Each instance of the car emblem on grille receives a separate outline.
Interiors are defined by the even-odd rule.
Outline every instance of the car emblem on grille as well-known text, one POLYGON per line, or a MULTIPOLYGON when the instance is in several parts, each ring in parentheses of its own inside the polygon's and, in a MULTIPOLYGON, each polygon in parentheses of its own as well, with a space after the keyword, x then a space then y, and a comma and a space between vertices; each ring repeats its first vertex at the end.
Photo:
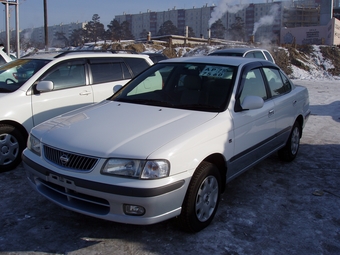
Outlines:
POLYGON ((67 164, 69 161, 69 155, 65 154, 61 155, 63 156, 59 156, 61 157, 59 158, 61 163, 63 166, 67 164))

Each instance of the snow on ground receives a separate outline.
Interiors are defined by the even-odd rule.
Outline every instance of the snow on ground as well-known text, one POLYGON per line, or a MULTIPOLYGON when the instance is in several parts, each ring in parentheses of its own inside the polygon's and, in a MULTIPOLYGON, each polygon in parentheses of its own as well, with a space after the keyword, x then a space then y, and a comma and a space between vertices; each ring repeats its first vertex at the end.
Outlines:
POLYGON ((309 72, 292 65, 293 73, 294 74, 290 75, 292 79, 313 80, 340 80, 340 76, 333 76, 326 70, 334 68, 334 66, 329 59, 325 59, 322 54, 320 50, 320 46, 314 45, 313 46, 314 50, 309 62, 304 61, 300 60, 299 61, 303 62, 304 65, 309 67, 310 71, 309 72))
POLYGON ((340 76, 332 76, 331 74, 324 70, 322 70, 319 68, 313 68, 308 72, 293 65, 291 66, 293 71, 293 72, 290 76, 291 79, 310 80, 340 80, 340 76))

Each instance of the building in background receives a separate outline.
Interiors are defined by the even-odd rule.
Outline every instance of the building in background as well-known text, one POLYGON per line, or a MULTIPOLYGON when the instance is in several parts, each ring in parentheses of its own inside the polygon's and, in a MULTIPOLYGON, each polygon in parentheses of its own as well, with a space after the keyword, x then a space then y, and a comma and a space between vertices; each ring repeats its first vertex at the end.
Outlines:
POLYGON ((340 25, 339 16, 335 15, 339 5, 339 0, 334 1, 332 0, 310 0, 308 1, 294 1, 292 7, 287 6, 285 9, 283 14, 284 20, 281 30, 280 37, 280 44, 306 44, 329 45, 340 45, 340 25))
MULTIPOLYGON (((79 29, 83 29, 87 23, 83 22, 76 22, 76 23, 53 25, 48 27, 49 41, 49 45, 53 47, 65 47, 74 30, 79 29)), ((20 33, 20 43, 24 43, 28 41, 34 42, 38 44, 40 43, 43 44, 45 43, 45 37, 44 26, 36 28, 31 28, 23 29, 20 33)), ((0 31, 0 41, 3 41, 6 36, 4 31, 0 31)), ((16 32, 14 29, 11 33, 11 38, 16 38, 16 32)))
MULTIPOLYGON (((217 20, 220 19, 225 30, 223 39, 229 40, 233 40, 231 30, 237 22, 242 22, 244 27, 244 37, 240 40, 247 41, 251 38, 257 42, 271 42, 282 43, 282 34, 281 29, 307 27, 320 27, 319 35, 323 36, 327 34, 327 38, 321 37, 313 42, 332 44, 338 41, 330 39, 334 36, 336 40, 335 30, 337 26, 337 21, 332 20, 333 16, 333 8, 339 6, 340 0, 299 0, 279 1, 267 0, 267 3, 249 4, 241 5, 236 8, 229 8, 227 12, 221 13, 219 17, 213 21, 212 14, 220 9, 220 6, 211 6, 205 5, 199 8, 193 7, 189 9, 176 9, 175 7, 162 12, 154 12, 149 10, 145 13, 116 15, 115 19, 120 23, 127 21, 129 22, 131 31, 135 38, 139 38, 143 36, 142 31, 146 31, 150 32, 152 36, 156 36, 161 26, 165 21, 170 20, 178 29, 180 35, 184 35, 184 31, 186 26, 190 27, 194 33, 196 37, 210 38, 210 25, 217 20), (327 29, 331 29, 332 36, 328 35, 330 31, 327 29)), ((308 42, 308 40, 303 41, 308 42)))
MULTIPOLYGON (((62 24, 50 26, 48 27, 49 41, 49 45, 53 47, 65 47, 69 38, 71 37, 73 31, 77 29, 83 29, 87 23, 83 23, 77 22, 78 23, 62 24)), ((45 38, 44 35, 44 27, 40 27, 36 28, 31 28, 22 30, 20 34, 23 41, 24 40, 33 40, 38 43, 44 43, 45 38)))
MULTIPOLYGON (((116 15, 115 19, 121 24, 125 21, 129 22, 131 32, 136 39, 146 37, 151 34, 151 38, 157 35, 160 28, 165 22, 170 20, 178 29, 178 34, 184 36, 187 27, 191 27, 190 28, 196 38, 204 38, 209 39, 211 36, 211 25, 219 19, 224 28, 224 33, 221 39, 230 40, 236 40, 232 30, 236 25, 241 24, 243 28, 242 35, 237 41, 247 41, 252 40, 263 43, 310 43, 334 45, 339 45, 339 28, 338 19, 340 15, 340 0, 300 0, 296 1, 292 0, 281 1, 267 0, 266 3, 254 3, 231 6, 223 13, 221 6, 209 5, 207 4, 198 8, 194 6, 188 9, 178 9, 174 8, 159 12, 148 10, 144 13, 116 15)), ((61 24, 48 27, 48 32, 50 40, 49 46, 61 47, 64 41, 69 39, 74 29, 80 29, 85 27, 86 23, 73 23, 69 24, 61 24), (61 39, 64 35, 65 40, 61 39)), ((44 42, 44 27, 36 28, 26 29, 21 32, 21 37, 38 42, 44 42)))
POLYGON ((288 28, 286 27, 281 29, 280 40, 281 44, 296 44, 303 45, 307 44, 324 45, 340 45, 340 20, 336 19, 337 18, 332 18, 326 26, 321 26, 299 27, 288 28))

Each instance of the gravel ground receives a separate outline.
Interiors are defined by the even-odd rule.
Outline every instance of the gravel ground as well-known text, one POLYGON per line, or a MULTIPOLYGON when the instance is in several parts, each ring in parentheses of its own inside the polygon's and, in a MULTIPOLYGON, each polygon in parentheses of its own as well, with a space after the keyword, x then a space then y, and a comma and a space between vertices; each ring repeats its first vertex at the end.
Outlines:
POLYGON ((310 94, 312 114, 305 128, 298 157, 291 163, 280 162, 275 154, 230 183, 224 194, 215 218, 209 227, 196 234, 187 234, 178 230, 173 220, 149 226, 135 226, 109 222, 75 213, 62 208, 43 198, 29 186, 22 165, 13 171, 0 174, 0 254, 229 254, 233 255, 240 254, 340 254, 340 120, 339 81, 299 81, 294 82, 307 86, 310 94))

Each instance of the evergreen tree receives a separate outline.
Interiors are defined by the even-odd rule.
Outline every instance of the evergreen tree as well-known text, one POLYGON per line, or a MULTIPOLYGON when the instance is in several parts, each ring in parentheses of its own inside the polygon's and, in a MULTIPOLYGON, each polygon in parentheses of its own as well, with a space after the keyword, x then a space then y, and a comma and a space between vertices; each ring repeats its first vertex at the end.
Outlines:
POLYGON ((230 39, 233 40, 243 41, 245 37, 245 25, 242 18, 240 17, 236 17, 235 23, 231 24, 231 28, 228 30, 230 39))
POLYGON ((70 44, 70 45, 77 46, 82 46, 84 43, 83 38, 84 30, 80 28, 81 29, 77 29, 73 30, 69 40, 70 44))
POLYGON ((121 38, 121 27, 119 23, 116 19, 115 19, 111 21, 109 25, 107 25, 108 28, 106 32, 107 36, 107 39, 114 41, 120 40, 121 38))
POLYGON ((161 25, 159 30, 157 34, 158 35, 174 35, 178 34, 178 29, 173 23, 171 20, 167 20, 169 21, 166 21, 161 25))
POLYGON ((224 39, 225 31, 226 30, 223 24, 222 25, 222 21, 223 20, 219 19, 214 23, 212 24, 210 30, 211 28, 211 37, 214 38, 224 39))
POLYGON ((85 35, 85 41, 88 42, 94 42, 96 43, 97 41, 102 39, 105 31, 104 26, 101 22, 100 24, 100 18, 98 14, 94 14, 92 18, 92 21, 88 22, 85 26, 84 37, 85 35))
POLYGON ((130 40, 134 39, 134 35, 133 37, 131 30, 130 29, 130 23, 128 21, 124 21, 124 23, 123 21, 120 27, 121 35, 121 39, 124 40, 130 40))

